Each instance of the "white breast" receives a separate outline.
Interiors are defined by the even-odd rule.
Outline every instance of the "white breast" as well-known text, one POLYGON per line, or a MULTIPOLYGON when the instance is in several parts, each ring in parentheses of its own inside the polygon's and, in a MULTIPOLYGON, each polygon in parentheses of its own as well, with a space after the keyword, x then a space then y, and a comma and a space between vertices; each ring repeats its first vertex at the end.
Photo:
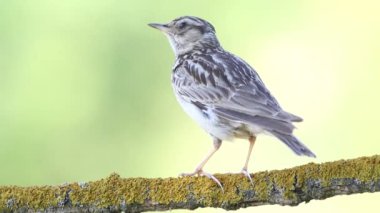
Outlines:
POLYGON ((232 140, 234 135, 233 132, 233 127, 234 126, 222 124, 226 122, 221 122, 219 118, 218 118, 212 113, 212 109, 208 109, 207 112, 207 116, 196 106, 186 101, 180 97, 176 95, 176 97, 181 106, 186 113, 194 120, 208 133, 212 136, 216 137, 222 140, 232 140))

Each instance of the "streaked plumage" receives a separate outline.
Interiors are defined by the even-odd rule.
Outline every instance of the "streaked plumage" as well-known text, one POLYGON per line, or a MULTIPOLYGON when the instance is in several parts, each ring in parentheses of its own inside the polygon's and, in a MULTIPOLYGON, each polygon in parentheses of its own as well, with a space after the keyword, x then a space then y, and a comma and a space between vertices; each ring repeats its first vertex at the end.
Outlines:
POLYGON ((224 50, 220 45, 215 35, 215 28, 205 20, 195 17, 187 16, 176 19, 167 25, 150 25, 161 30, 167 35, 177 58, 172 73, 172 83, 175 95, 183 108, 193 119, 215 139, 222 141, 237 138, 249 139, 261 133, 265 133, 275 136, 283 142, 297 154, 313 157, 316 156, 292 134, 294 127, 292 123, 302 121, 300 117, 287 112, 282 109, 277 101, 270 93, 255 70, 242 59, 224 50))

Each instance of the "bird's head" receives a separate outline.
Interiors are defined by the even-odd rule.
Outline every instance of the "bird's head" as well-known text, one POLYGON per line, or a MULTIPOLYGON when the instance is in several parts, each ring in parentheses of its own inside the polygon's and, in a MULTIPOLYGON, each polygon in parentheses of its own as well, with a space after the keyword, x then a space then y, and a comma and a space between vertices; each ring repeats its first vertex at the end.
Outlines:
POLYGON ((173 49, 176 55, 180 55, 188 52, 195 49, 215 48, 219 48, 220 46, 215 34, 215 28, 207 21, 197 17, 189 16, 184 16, 176 19, 166 24, 150 23, 149 26, 157 29, 164 33, 168 38, 173 49))

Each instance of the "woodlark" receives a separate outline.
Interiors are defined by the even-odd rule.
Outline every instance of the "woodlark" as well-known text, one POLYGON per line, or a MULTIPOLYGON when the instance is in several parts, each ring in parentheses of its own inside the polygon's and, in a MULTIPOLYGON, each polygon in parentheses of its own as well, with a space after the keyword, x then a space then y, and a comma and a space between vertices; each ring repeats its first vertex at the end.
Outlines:
POLYGON ((299 122, 303 119, 283 110, 264 84, 255 70, 246 62, 240 58, 224 50, 221 46, 215 34, 215 28, 208 22, 200 18, 189 16, 185 16, 176 19, 167 24, 152 23, 148 25, 159 30, 166 35, 174 51, 176 58, 172 73, 172 84, 176 98, 186 113, 198 123, 213 139, 213 148, 196 168, 194 172, 180 174, 184 176, 191 176, 195 175, 206 176, 212 179, 223 189, 221 183, 213 175, 203 171, 203 167, 213 154, 220 148, 222 141, 237 138, 247 139, 250 143, 246 160, 242 170, 243 174, 247 176, 252 183, 251 177, 247 170, 249 159, 257 134, 264 133, 274 136, 287 145, 295 154, 315 157, 315 154, 311 151, 292 134, 294 127, 293 122, 299 122))

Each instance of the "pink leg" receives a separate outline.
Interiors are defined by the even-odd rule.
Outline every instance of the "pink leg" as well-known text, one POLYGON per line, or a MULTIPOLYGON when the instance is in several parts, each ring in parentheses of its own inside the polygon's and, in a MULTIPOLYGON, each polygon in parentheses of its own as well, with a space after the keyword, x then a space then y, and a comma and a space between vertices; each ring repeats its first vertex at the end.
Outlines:
POLYGON ((188 173, 181 173, 180 176, 192 176, 196 175, 201 176, 205 176, 211 179, 218 184, 218 185, 223 191, 223 188, 219 180, 211 174, 203 171, 203 168, 208 161, 219 148, 220 148, 222 141, 218 139, 214 138, 214 146, 206 156, 196 168, 194 172, 188 173))
POLYGON ((247 176, 253 186, 253 182, 251 176, 247 170, 252 150, 255 143, 256 138, 255 136, 251 136, 249 139, 249 144, 250 142, 248 153, 245 164, 241 172, 242 173, 246 176, 247 176))

